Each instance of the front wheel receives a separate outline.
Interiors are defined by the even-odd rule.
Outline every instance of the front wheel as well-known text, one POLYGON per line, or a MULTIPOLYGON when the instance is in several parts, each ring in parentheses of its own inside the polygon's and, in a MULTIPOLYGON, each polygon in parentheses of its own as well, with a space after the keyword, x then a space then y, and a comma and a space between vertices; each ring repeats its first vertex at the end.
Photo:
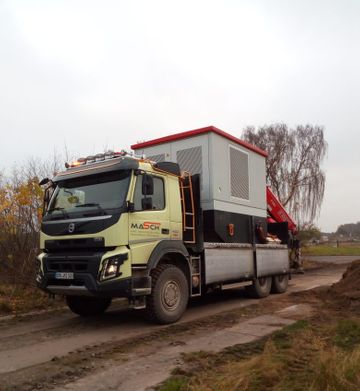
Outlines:
POLYGON ((176 266, 169 264, 163 264, 154 269, 151 274, 152 280, 152 291, 151 295, 147 297, 147 303, 146 312, 149 319, 161 324, 168 324, 173 323, 180 319, 187 307, 189 296, 189 289, 187 280, 183 272, 176 266))
POLYGON ((253 298, 262 298, 267 296, 270 294, 272 283, 272 278, 270 277, 261 277, 254 280, 252 285, 246 287, 246 291, 247 295, 253 298))
POLYGON ((95 316, 104 313, 111 303, 111 299, 105 298, 98 298, 82 296, 66 296, 66 302, 71 311, 78 315, 85 317, 95 316))

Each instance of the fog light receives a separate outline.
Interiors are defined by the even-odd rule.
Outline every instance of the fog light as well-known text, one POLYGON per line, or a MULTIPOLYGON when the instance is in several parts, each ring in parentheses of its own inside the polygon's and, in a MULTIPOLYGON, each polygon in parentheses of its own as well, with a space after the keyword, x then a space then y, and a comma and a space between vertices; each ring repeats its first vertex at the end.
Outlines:
POLYGON ((104 262, 100 278, 101 281, 113 278, 118 276, 122 274, 123 273, 119 272, 120 267, 121 263, 118 257, 111 257, 113 258, 109 258, 104 262))

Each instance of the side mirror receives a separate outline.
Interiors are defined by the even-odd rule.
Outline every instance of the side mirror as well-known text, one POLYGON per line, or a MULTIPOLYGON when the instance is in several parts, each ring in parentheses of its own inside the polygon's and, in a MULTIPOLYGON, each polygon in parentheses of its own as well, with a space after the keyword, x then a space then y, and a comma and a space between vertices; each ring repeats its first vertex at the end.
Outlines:
MULTIPOLYGON (((49 204, 51 197, 51 188, 47 188, 44 193, 43 203, 43 207, 42 216, 44 216, 47 208, 49 204)), ((41 186, 41 182, 43 182, 42 180, 40 183, 41 186)))
POLYGON ((44 217, 45 213, 46 209, 47 209, 51 198, 56 186, 52 180, 47 178, 44 178, 43 180, 39 182, 39 185, 42 186, 47 184, 51 184, 45 188, 43 202, 43 209, 42 214, 44 217))
POLYGON ((153 195, 154 191, 154 187, 153 178, 151 175, 145 174, 144 173, 142 180, 142 195, 146 196, 149 195, 153 195))
POLYGON ((152 198, 144 198, 141 200, 142 206, 142 210, 152 210, 153 208, 152 198))
POLYGON ((50 180, 49 178, 46 178, 42 179, 39 183, 40 186, 42 186, 48 183, 50 180))

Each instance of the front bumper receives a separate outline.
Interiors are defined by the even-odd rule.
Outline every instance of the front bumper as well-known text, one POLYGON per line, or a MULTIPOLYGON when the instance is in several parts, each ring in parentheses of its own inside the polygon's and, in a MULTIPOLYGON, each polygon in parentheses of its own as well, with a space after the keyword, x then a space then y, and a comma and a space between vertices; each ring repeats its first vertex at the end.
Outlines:
POLYGON ((145 295, 151 293, 151 277, 133 277, 98 283, 91 274, 75 273, 73 280, 61 280, 55 279, 55 273, 45 273, 44 275, 38 283, 38 287, 48 293, 56 294, 82 296, 90 296, 111 298, 116 297, 123 297, 130 298, 145 295))
MULTIPOLYGON (((105 252, 80 252, 71 254, 65 253, 47 253, 42 256, 42 268, 37 278, 37 283, 38 287, 48 293, 55 294, 81 296, 106 297, 106 298, 121 297, 132 298, 138 296, 142 296, 151 293, 151 276, 132 277, 119 277, 109 280, 100 282, 98 279, 99 269, 105 252), (56 272, 70 272, 74 274, 74 279, 56 279, 56 272)), ((124 262, 130 262, 125 253, 124 258, 124 262)), ((106 253, 107 256, 111 253, 106 253)))

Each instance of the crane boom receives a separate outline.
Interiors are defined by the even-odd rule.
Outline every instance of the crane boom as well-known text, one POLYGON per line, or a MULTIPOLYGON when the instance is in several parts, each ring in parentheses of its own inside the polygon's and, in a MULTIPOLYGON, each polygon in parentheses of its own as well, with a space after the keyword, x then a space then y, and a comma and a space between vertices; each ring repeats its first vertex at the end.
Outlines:
POLYGON ((267 210, 270 216, 278 223, 283 222, 288 222, 288 228, 294 235, 297 229, 296 224, 286 211, 282 204, 280 202, 272 191, 268 185, 266 188, 267 206, 267 210))

